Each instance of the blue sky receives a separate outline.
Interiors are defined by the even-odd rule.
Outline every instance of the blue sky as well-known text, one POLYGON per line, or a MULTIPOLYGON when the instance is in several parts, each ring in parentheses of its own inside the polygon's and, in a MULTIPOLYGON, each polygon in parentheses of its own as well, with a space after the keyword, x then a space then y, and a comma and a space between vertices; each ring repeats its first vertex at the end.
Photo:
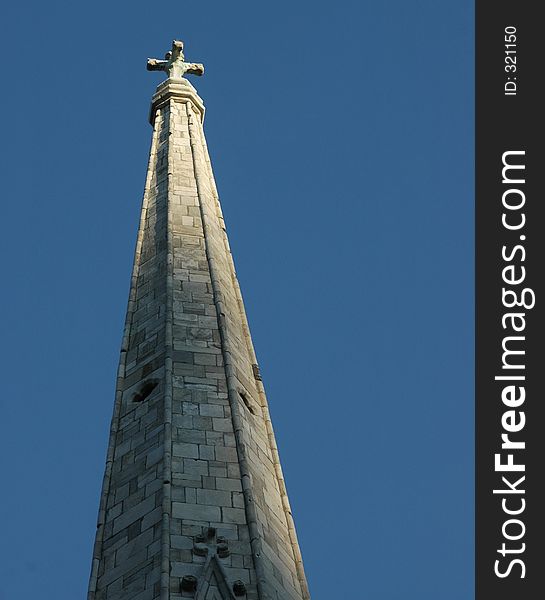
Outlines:
POLYGON ((270 405, 313 600, 356 598, 379 600, 457 600, 473 597, 473 3, 466 0, 312 1, 163 3, 128 2, 22 2, 3 7, 3 141, 1 155, 3 190, 1 251, 3 257, 1 430, 4 522, 0 544, 0 600, 72 600, 85 597, 113 396, 114 381, 151 131, 147 118, 149 99, 162 76, 144 70, 147 56, 162 57, 174 37, 185 40, 187 60, 206 63, 206 76, 194 82, 207 106, 205 129, 236 263, 270 405))

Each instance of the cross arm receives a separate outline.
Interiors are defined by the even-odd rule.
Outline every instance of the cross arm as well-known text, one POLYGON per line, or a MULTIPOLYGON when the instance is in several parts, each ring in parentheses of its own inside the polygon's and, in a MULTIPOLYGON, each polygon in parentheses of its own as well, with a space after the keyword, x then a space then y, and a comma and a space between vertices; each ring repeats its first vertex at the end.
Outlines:
POLYGON ((191 74, 199 76, 202 76, 204 73, 204 65, 200 63, 186 63, 186 68, 185 72, 191 74))
POLYGON ((167 65, 168 66, 169 62, 168 60, 154 59, 149 58, 147 61, 147 70, 150 71, 162 71, 166 70, 167 65))

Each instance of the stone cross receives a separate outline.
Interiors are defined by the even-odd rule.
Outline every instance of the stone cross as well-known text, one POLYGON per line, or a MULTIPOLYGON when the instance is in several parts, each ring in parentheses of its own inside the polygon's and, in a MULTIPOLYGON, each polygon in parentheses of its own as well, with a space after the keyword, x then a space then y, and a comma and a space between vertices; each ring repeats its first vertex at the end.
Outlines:
POLYGON ((169 78, 181 79, 186 73, 200 76, 204 74, 204 65, 199 63, 190 63, 184 62, 184 56, 183 51, 184 45, 182 41, 174 40, 172 44, 172 50, 166 53, 164 60, 158 59, 147 59, 147 70, 152 71, 165 71, 169 78))

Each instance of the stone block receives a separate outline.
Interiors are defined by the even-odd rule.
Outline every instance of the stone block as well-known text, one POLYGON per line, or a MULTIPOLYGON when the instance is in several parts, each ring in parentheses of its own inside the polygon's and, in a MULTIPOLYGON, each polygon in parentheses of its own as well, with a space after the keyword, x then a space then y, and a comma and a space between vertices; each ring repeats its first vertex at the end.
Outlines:
POLYGON ((219 490, 205 489, 197 489, 197 503, 202 504, 214 506, 231 507, 232 505, 231 492, 219 490))
POLYGON ((215 448, 216 460, 218 461, 230 463, 238 463, 238 457, 236 448, 217 445, 215 448))
POLYGON ((246 524, 246 519, 245 510, 238 508, 222 508, 222 522, 227 523, 242 524, 246 524))
POLYGON ((211 522, 220 521, 221 517, 221 509, 217 506, 211 506, 200 504, 190 504, 173 502, 172 509, 173 517, 176 518, 197 521, 204 521, 211 522))
POLYGON ((212 404, 199 404, 199 411, 201 416, 206 416, 210 417, 223 418, 224 416, 224 407, 220 405, 212 404))
POLYGON ((197 444, 189 443, 173 443, 172 450, 174 456, 188 458, 192 458, 199 459, 199 447, 197 444))
POLYGON ((130 509, 124 512, 114 520, 113 533, 116 533, 130 525, 151 511, 155 508, 155 496, 151 496, 130 509))
POLYGON ((222 490, 240 492, 242 491, 242 485, 240 479, 236 478, 216 477, 216 488, 222 490))

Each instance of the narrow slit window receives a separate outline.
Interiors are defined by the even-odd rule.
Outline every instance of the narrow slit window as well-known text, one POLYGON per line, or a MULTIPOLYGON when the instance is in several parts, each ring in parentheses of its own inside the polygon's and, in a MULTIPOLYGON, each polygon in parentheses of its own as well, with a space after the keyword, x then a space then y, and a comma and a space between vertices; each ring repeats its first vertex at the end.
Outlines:
POLYGON ((133 398, 133 402, 141 402, 148 398, 158 385, 158 381, 152 380, 154 381, 149 381, 144 383, 141 388, 139 392, 135 394, 133 398))
POLYGON ((245 406, 252 415, 256 414, 253 404, 244 393, 239 391, 239 394, 245 406))

